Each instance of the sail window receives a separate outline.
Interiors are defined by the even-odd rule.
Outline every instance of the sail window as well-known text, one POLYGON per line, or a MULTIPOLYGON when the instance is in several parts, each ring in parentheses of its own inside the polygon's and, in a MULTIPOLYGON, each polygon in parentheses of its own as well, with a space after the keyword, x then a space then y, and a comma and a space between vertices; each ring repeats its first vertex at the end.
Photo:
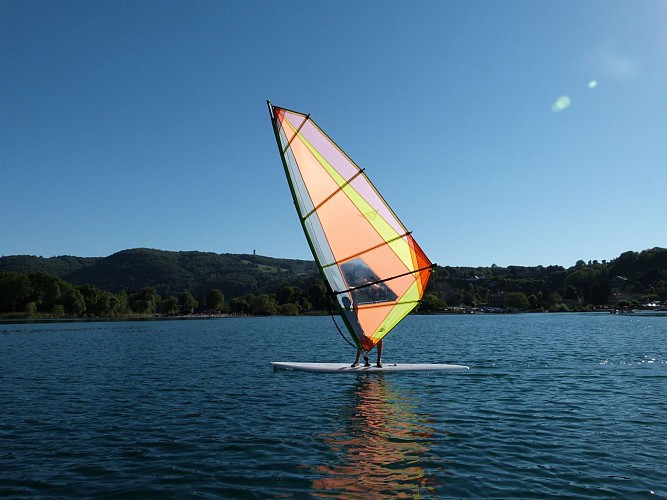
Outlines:
POLYGON ((377 282, 381 280, 361 258, 357 258, 342 264, 340 268, 348 287, 351 291, 352 299, 355 305, 368 304, 384 302, 394 302, 398 297, 385 283, 377 282))

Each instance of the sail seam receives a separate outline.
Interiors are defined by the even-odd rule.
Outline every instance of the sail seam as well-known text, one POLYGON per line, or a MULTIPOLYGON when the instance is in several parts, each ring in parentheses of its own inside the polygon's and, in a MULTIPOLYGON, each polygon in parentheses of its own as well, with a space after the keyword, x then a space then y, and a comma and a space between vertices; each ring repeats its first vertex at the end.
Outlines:
POLYGON ((352 287, 342 291, 333 291, 333 295, 338 295, 354 291, 372 286, 383 283, 402 277, 417 273, 428 270, 433 269, 434 265, 432 264, 428 266, 418 269, 404 273, 388 278, 368 283, 354 287, 352 287))
POLYGON ((403 238, 410 235, 413 232, 409 231, 383 242, 341 259, 331 263, 321 266, 324 268, 326 268, 343 263, 358 257, 366 253, 370 252, 374 250, 390 244, 403 238))
POLYGON ((394 305, 398 304, 402 305, 417 304, 421 302, 421 300, 413 300, 409 301, 405 301, 383 302, 379 302, 367 303, 355 305, 355 309, 367 309, 383 307, 388 307, 388 305, 394 306, 394 305))
POLYGON ((403 238, 410 235, 413 232, 409 231, 390 239, 382 242, 372 247, 368 248, 339 260, 334 264, 340 264, 351 260, 360 256, 364 254, 385 246, 390 246, 390 244, 403 238))
POLYGON ((290 147, 290 146, 294 139, 298 136, 300 131, 309 119, 310 115, 311 114, 307 114, 304 119, 297 129, 295 129, 293 137, 288 141, 283 150, 282 153, 285 154, 290 147))
POLYGON ((303 216, 303 220, 306 220, 308 218, 330 200, 337 194, 342 191, 357 177, 363 173, 364 169, 360 169, 357 173, 347 180, 328 196, 309 212, 303 216))

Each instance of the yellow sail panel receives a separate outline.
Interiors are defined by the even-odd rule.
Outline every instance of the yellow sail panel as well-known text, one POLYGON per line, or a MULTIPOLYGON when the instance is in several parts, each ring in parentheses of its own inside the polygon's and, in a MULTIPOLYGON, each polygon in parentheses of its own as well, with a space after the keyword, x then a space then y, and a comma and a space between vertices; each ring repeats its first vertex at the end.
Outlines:
POLYGON ((306 115, 270 105, 272 119, 288 180, 303 227, 317 263, 336 297, 346 325, 359 345, 366 350, 370 350, 413 309, 422 297, 431 272, 432 264, 361 169, 306 115))

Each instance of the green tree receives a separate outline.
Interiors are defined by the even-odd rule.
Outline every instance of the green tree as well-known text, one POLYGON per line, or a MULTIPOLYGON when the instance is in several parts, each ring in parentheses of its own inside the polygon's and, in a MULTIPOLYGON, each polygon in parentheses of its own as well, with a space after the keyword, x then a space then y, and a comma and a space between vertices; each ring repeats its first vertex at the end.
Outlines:
POLYGON ((198 301, 193 297, 191 293, 185 291, 179 298, 179 303, 180 309, 182 314, 192 314, 198 306, 198 301))
POLYGON ((55 304, 57 305, 54 305, 51 311, 51 316, 54 318, 60 318, 64 317, 65 313, 64 307, 60 304, 55 304))
POLYGON ((117 301, 113 294, 104 290, 99 290, 96 303, 90 309, 94 316, 99 317, 115 317, 118 313, 117 301))
POLYGON ((314 284, 309 287, 308 292, 308 296, 312 305, 315 310, 326 310, 329 306, 329 299, 327 295, 327 289, 325 285, 321 280, 317 280, 314 284))
POLYGON ((84 285, 77 287, 77 289, 83 297, 85 305, 85 311, 89 314, 94 315, 97 308, 97 304, 100 299, 101 293, 102 292, 93 285, 84 285))
POLYGON ((170 315, 177 315, 180 309, 179 300, 176 296, 170 295, 165 297, 160 301, 158 309, 160 313, 170 315))
POLYGON ((250 305, 246 299, 241 297, 234 297, 230 302, 229 306, 232 313, 237 314, 248 314, 252 311, 250 305))
POLYGON ((127 295, 123 293, 115 294, 108 292, 104 292, 105 296, 105 302, 107 305, 107 311, 106 315, 112 317, 116 317, 128 314, 130 312, 128 306, 127 295))
POLYGON ((299 307, 301 312, 307 312, 313 310, 313 307, 308 297, 304 296, 302 296, 299 301, 299 307))
POLYGON ((667 298, 667 280, 659 280, 655 285, 654 287, 655 293, 658 297, 658 299, 664 302, 667 298))
POLYGON ((525 293, 521 292, 511 292, 506 295, 506 305, 511 308, 523 310, 527 310, 530 306, 529 300, 525 293))
POLYGON ((157 310, 158 305, 160 301, 160 297, 154 287, 144 287, 139 294, 133 295, 130 299, 130 306, 133 311, 140 314, 154 314, 157 310))
POLYGON ((213 311, 222 311, 224 308, 224 296, 222 292, 218 289, 213 289, 208 295, 206 301, 206 306, 208 310, 213 311))
POLYGON ((122 290, 115 295, 117 303, 117 307, 120 314, 126 315, 132 312, 129 306, 129 298, 127 292, 124 290, 122 290))
POLYGON ((28 276, 33 293, 32 297, 34 302, 36 302, 39 311, 50 313, 54 305, 59 304, 61 299, 61 284, 63 281, 54 276, 44 272, 36 272, 28 276))
POLYGON ((279 304, 277 310, 278 314, 288 316, 295 316, 299 315, 299 306, 294 303, 286 303, 284 304, 279 304))
POLYGON ((265 316, 272 315, 277 313, 277 302, 275 298, 267 294, 260 294, 255 296, 253 301, 251 303, 251 312, 256 315, 265 316))
POLYGON ((67 283, 62 294, 62 304, 64 308, 64 312, 69 315, 77 316, 83 313, 86 309, 85 300, 82 293, 78 289, 74 288, 71 284, 67 283))
POLYGON ((436 295, 432 293, 428 293, 424 295, 424 296, 418 307, 418 311, 427 313, 432 312, 442 311, 447 307, 447 303, 441 299, 436 295))
POLYGON ((301 290, 297 287, 288 285, 284 285, 279 288, 276 294, 276 298, 279 304, 298 303, 299 299, 301 295, 301 290))
POLYGON ((32 294, 32 290, 30 281, 26 275, 11 271, 6 271, 0 270, 0 312, 10 312, 22 310, 29 301, 32 294))
POLYGON ((563 298, 567 300, 574 301, 578 301, 579 299, 579 295, 576 288, 573 285, 569 284, 565 287, 565 289, 563 294, 563 298))

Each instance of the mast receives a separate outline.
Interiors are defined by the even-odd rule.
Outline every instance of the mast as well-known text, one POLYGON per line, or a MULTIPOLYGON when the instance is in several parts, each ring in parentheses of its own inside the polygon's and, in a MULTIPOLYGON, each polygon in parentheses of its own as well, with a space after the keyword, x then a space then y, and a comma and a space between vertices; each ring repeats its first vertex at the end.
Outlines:
MULTIPOLYGON (((295 208, 303 231, 317 266, 321 278, 327 289, 330 301, 335 303, 338 314, 342 318, 350 336, 358 349, 366 351, 355 334, 353 328, 344 314, 341 306, 338 300, 334 300, 336 291, 332 290, 328 280, 324 272, 323 265, 320 260, 316 251, 315 246, 306 226, 306 219, 299 209, 298 199, 296 193, 295 187, 292 181, 288 165, 283 150, 277 123, 274 112, 274 107, 268 99, 267 104, 278 149, 290 190, 295 208)), ((304 121, 310 120, 309 115, 306 115, 304 121)), ((289 142, 287 148, 289 148, 289 142)))

